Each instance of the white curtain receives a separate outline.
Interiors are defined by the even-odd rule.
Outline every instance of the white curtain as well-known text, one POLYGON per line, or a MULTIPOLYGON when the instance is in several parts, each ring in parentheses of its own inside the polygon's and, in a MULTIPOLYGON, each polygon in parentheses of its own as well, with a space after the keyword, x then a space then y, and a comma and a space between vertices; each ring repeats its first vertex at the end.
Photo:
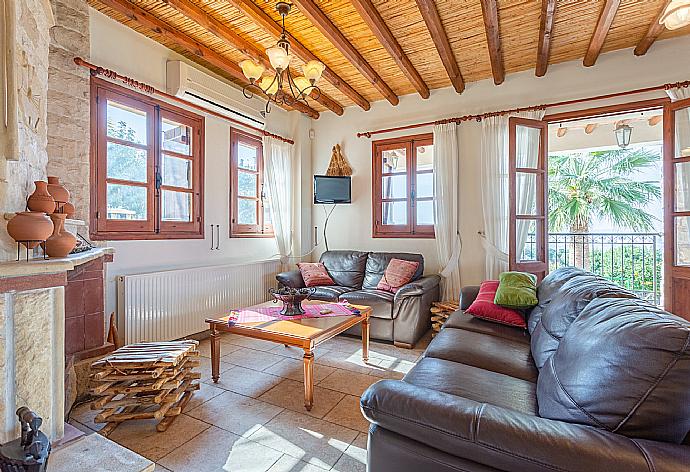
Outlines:
POLYGON ((263 141, 264 168, 267 194, 270 202, 271 215, 277 244, 282 264, 286 264, 290 255, 292 246, 292 160, 291 156, 292 148, 290 144, 269 136, 264 136, 263 141))
POLYGON ((461 247, 461 240, 459 232, 459 191, 458 187, 459 177, 459 162, 458 127, 456 123, 435 125, 433 132, 433 159, 435 200, 434 211, 434 220, 435 238, 439 263, 442 268, 440 275, 442 276, 442 295, 444 300, 457 300, 461 289, 461 282, 459 262, 461 247))
MULTIPOLYGON (((481 148, 482 170, 481 178, 482 190, 482 205, 484 224, 484 231, 482 235, 482 241, 485 251, 485 279, 496 279, 500 273, 508 270, 509 226, 509 115, 485 118, 482 122, 482 139, 481 148)), ((538 152, 533 152, 535 144, 537 151, 539 141, 523 128, 518 128, 517 138, 518 148, 525 151, 518 154, 518 158, 524 160, 527 165, 538 152)), ((534 200, 534 196, 530 197, 529 192, 519 192, 517 206, 518 212, 526 211, 534 200)), ((518 237, 518 250, 521 251, 524 247, 528 231, 528 225, 521 225, 518 237)), ((534 111, 516 115, 524 118, 541 119, 545 111, 534 111)))

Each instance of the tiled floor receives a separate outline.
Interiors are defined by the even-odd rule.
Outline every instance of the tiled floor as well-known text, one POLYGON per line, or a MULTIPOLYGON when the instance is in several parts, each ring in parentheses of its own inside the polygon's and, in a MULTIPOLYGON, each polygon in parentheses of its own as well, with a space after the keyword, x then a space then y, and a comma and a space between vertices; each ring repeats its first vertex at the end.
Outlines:
MULTIPOLYGON (((401 378, 414 364, 428 343, 426 338, 413 350, 399 349, 389 344, 371 342, 369 363, 361 360, 361 339, 341 336, 322 344, 316 349, 314 406, 309 413, 303 408, 302 350, 227 334, 222 337, 221 380, 214 385, 211 378, 209 341, 203 341, 200 346, 202 356, 201 387, 182 414, 165 433, 156 433, 155 421, 144 420, 123 423, 110 435, 111 439, 157 463, 156 472, 322 472, 326 470, 344 472, 365 471, 368 422, 362 416, 359 407, 359 397, 368 386, 383 378, 401 378)), ((84 431, 97 430, 102 426, 93 423, 94 413, 87 404, 73 409, 70 422, 84 431)))

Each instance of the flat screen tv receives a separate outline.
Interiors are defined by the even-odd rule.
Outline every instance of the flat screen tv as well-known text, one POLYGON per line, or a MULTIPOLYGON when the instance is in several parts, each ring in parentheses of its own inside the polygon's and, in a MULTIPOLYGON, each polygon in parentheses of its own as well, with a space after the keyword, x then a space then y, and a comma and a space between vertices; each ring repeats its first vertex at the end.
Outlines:
POLYGON ((314 204, 347 204, 351 203, 351 176, 336 176, 314 175, 314 204))

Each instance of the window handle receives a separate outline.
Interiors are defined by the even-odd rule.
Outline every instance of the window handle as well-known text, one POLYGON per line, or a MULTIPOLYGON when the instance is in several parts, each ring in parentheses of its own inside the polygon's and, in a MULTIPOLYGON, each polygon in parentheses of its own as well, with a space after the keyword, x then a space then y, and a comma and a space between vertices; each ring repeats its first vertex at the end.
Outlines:
POLYGON ((216 245, 215 249, 218 250, 219 250, 220 237, 219 226, 217 223, 216 228, 216 245))
POLYGON ((159 171, 158 173, 157 171, 155 178, 155 187, 156 189, 160 189, 162 185, 162 176, 159 171))
POLYGON ((210 225, 211 233, 211 250, 214 250, 214 225, 212 224, 210 225))

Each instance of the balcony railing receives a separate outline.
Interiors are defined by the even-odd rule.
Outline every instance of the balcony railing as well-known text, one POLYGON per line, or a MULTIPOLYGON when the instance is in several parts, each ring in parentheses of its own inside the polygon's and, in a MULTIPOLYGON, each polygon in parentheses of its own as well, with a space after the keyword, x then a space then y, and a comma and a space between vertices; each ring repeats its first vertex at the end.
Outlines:
MULTIPOLYGON (((661 278, 663 267, 663 252, 661 235, 657 233, 550 233, 549 238, 548 256, 550 271, 560 267, 571 266, 579 267, 602 276, 634 292, 640 297, 658 305, 661 304, 661 278)), ((536 249, 535 234, 529 234, 522 255, 522 260, 533 260, 536 249)))

